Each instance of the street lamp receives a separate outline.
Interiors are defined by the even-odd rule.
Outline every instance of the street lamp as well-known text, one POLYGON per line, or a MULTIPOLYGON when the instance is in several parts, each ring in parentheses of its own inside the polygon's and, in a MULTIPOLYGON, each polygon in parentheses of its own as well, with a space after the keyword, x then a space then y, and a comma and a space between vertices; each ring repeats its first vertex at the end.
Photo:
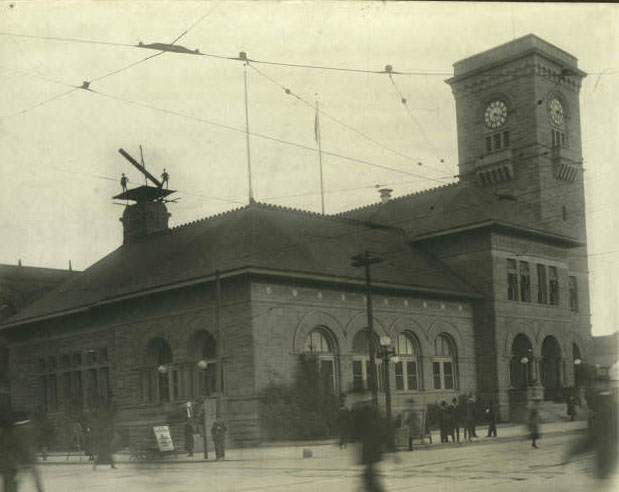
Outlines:
POLYGON ((390 382, 389 361, 396 353, 391 344, 391 338, 388 336, 380 336, 380 356, 383 362, 384 378, 385 400, 385 412, 387 418, 390 422, 392 413, 391 410, 391 395, 390 382))
POLYGON ((166 365, 162 364, 158 366, 157 371, 162 375, 166 374, 168 372, 168 368, 166 365))
MULTIPOLYGON (((203 423, 203 441, 204 455, 204 459, 208 459, 207 433, 207 397, 206 393, 203 397, 202 415, 203 423)), ((208 365, 207 361, 203 359, 197 362, 197 366, 200 370, 204 371, 207 369, 208 365)))

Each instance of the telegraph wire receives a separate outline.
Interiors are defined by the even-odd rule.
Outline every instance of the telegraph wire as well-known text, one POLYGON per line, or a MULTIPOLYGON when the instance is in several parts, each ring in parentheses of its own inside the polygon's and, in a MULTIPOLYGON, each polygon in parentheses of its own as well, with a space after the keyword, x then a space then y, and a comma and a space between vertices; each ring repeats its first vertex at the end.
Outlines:
POLYGON ((126 47, 135 47, 134 44, 115 42, 91 40, 75 38, 61 37, 52 36, 30 35, 26 34, 14 33, 2 31, 0 35, 34 39, 46 40, 59 41, 79 43, 85 44, 100 45, 119 46, 126 47))
MULTIPOLYGON (((322 115, 366 139, 376 145, 384 149, 408 160, 412 162, 420 160, 390 147, 379 142, 367 134, 357 129, 321 109, 316 110, 322 115)), ((249 66, 257 73, 268 81, 282 89, 286 95, 290 95, 308 107, 314 109, 316 109, 314 104, 304 98, 271 77, 250 63, 249 66)), ((425 167, 439 171, 438 169, 431 166, 425 165, 425 167)))
MULTIPOLYGON (((195 121, 226 129, 232 131, 245 134, 245 129, 232 126, 199 117, 193 116, 173 110, 158 107, 151 104, 137 101, 106 93, 92 89, 88 91, 93 94, 123 102, 127 104, 133 105, 195 121)), ((416 177, 427 180, 432 180, 437 181, 437 179, 424 176, 404 170, 362 159, 323 149, 323 154, 349 161, 397 173, 416 177)), ((256 132, 249 132, 250 135, 262 139, 279 143, 290 146, 304 149, 313 152, 317 152, 316 148, 311 146, 256 132)))
POLYGON ((175 44, 182 38, 192 30, 208 16, 220 5, 219 0, 215 5, 197 20, 193 23, 184 31, 173 40, 170 44, 173 45, 175 44))

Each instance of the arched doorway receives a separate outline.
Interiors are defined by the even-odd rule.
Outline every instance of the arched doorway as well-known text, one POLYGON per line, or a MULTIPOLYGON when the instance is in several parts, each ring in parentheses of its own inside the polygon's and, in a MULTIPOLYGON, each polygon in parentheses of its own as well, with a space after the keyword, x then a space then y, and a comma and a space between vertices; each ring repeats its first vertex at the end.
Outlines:
POLYGON ((311 331, 307 337, 304 349, 304 353, 309 354, 316 357, 321 381, 325 389, 331 394, 336 394, 338 387, 337 383, 338 379, 337 374, 337 346, 335 338, 330 330, 323 326, 318 326, 311 331))
POLYGON ((511 386, 515 389, 524 390, 529 384, 533 383, 533 360, 532 345, 528 337, 523 334, 518 334, 514 339, 511 349, 510 378, 511 386))
POLYGON ((542 346, 542 355, 541 374, 542 384, 544 387, 544 395, 545 399, 556 399, 560 398, 561 380, 561 351, 560 346, 556 338, 552 336, 547 336, 544 340, 542 346))
MULTIPOLYGON (((217 384, 218 373, 217 362, 217 343, 215 337, 209 332, 205 330, 201 330, 194 333, 189 340, 188 351, 187 351, 190 362, 186 372, 192 374, 191 390, 186 392, 186 397, 201 398, 207 396, 211 396, 216 393, 218 389, 217 384)), ((220 379, 221 391, 223 391, 223 377, 220 379)))

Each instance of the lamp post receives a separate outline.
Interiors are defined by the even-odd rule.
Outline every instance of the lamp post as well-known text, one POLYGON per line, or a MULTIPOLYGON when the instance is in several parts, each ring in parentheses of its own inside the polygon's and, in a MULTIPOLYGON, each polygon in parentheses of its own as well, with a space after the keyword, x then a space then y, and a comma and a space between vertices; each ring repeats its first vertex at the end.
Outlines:
POLYGON ((391 409, 391 394, 390 383, 389 360, 396 354, 391 344, 391 338, 388 336, 380 336, 380 347, 381 345, 380 356, 383 362, 384 378, 385 402, 385 413, 388 420, 391 421, 392 412, 391 409))
POLYGON ((376 409, 378 401, 377 389, 376 370, 373 322, 373 317, 371 291, 371 277, 370 266, 384 261, 366 250, 363 255, 356 255, 351 258, 351 264, 354 268, 363 266, 365 270, 366 290, 366 303, 368 334, 368 345, 370 373, 370 390, 372 394, 372 403, 376 409))
MULTIPOLYGON (((208 434, 207 419, 207 398, 206 394, 203 398, 202 412, 203 428, 203 441, 204 455, 204 459, 208 459, 207 432, 208 434)), ((199 360, 197 364, 198 369, 202 371, 206 371, 208 365, 206 360, 199 360)))

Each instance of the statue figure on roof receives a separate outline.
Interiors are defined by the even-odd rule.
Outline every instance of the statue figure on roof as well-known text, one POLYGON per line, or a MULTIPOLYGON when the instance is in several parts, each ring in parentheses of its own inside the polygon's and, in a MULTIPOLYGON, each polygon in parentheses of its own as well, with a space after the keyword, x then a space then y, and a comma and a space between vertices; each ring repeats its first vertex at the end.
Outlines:
POLYGON ((120 181, 120 182, 122 189, 122 191, 125 192, 127 191, 128 178, 126 176, 123 172, 120 181))
POLYGON ((169 176, 169 175, 164 167, 163 172, 161 175, 162 181, 162 187, 164 184, 166 188, 168 188, 169 176))

